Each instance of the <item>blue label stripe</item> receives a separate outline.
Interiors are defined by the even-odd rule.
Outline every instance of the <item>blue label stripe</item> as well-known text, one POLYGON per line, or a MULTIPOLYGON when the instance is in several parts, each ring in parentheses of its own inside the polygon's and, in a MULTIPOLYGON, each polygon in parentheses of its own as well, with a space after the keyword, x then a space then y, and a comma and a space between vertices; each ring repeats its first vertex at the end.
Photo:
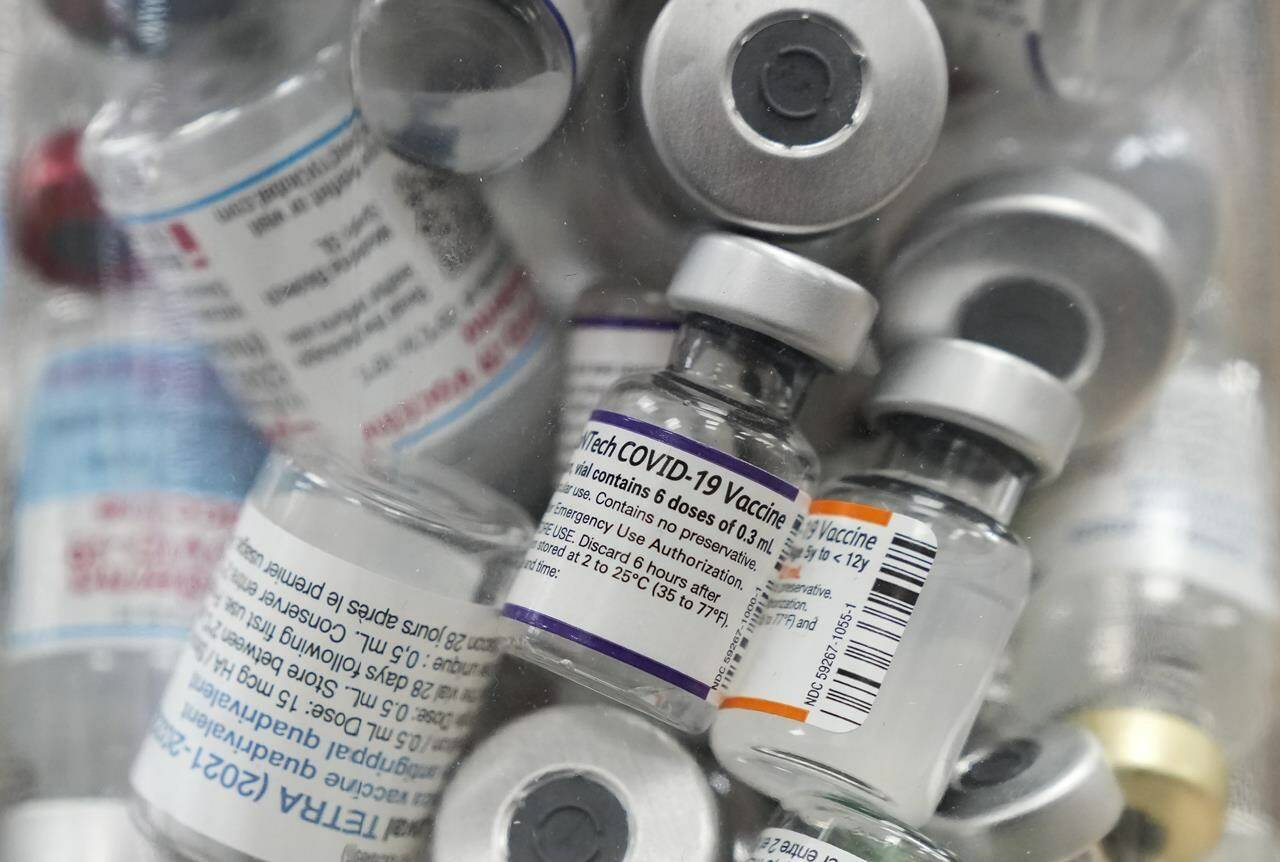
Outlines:
POLYGON ((599 328, 668 331, 677 331, 681 325, 679 321, 660 319, 650 319, 603 316, 574 317, 570 322, 573 327, 586 328, 599 328))
POLYGON ((267 167, 244 179, 226 188, 189 203, 165 210, 141 214, 120 216, 117 220, 125 224, 138 225, 147 224, 170 219, 195 211, 230 197, 296 163, 327 144, 355 123, 359 112, 353 111, 334 127, 324 132, 321 136, 267 167))
POLYGON ((189 627, 165 625, 88 624, 53 628, 24 633, 15 633, 8 640, 11 646, 17 648, 28 648, 43 644, 96 639, 135 639, 184 641, 190 633, 189 627))
POLYGON ((556 21, 566 40, 571 62, 571 73, 574 86, 578 84, 578 61, 573 36, 562 14, 551 0, 543 0, 545 6, 556 21))
POLYGON ((541 349, 548 339, 550 333, 544 324, 538 332, 506 366, 483 386, 462 402, 444 414, 415 431, 404 436, 392 444, 392 449, 397 452, 401 452, 452 424, 462 418, 524 368, 541 349))
POLYGON ((800 495, 800 489, 760 468, 726 453, 697 442, 678 434, 640 420, 607 410, 596 410, 591 414, 590 421, 611 425, 652 439, 720 466, 754 482, 792 501, 800 495))
POLYGON ((559 636, 617 660, 688 692, 701 699, 706 699, 711 687, 668 666, 648 658, 616 643, 589 633, 564 622, 518 605, 507 604, 502 611, 505 617, 537 628, 559 636))

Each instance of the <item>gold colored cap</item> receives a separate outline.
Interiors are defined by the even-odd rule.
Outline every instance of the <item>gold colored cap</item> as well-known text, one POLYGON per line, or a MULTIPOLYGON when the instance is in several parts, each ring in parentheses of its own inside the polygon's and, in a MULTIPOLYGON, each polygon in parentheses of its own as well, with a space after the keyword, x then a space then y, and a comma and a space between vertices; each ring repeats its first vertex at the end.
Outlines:
POLYGON ((1163 839, 1158 851, 1149 857, 1154 862, 1199 862, 1215 847, 1221 836, 1225 818, 1228 774, 1224 757, 1217 743, 1203 730, 1183 719, 1164 712, 1137 708, 1088 710, 1075 715, 1074 720, 1098 737, 1123 791, 1128 808, 1144 816, 1159 829, 1163 839))

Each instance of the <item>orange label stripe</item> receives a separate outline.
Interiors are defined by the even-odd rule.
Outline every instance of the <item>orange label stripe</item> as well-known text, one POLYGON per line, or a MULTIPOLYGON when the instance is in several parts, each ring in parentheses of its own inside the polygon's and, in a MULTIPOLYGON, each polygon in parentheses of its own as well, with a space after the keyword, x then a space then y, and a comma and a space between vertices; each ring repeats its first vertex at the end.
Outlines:
POLYGON ((778 716, 800 722, 805 722, 809 714, 807 710, 768 700, 746 697, 728 697, 720 705, 720 709, 743 709, 761 712, 778 716))
POLYGON ((892 516, 892 512, 866 505, 835 500, 825 499, 812 501, 809 511, 811 515, 836 515, 849 517, 882 526, 887 526, 892 516))

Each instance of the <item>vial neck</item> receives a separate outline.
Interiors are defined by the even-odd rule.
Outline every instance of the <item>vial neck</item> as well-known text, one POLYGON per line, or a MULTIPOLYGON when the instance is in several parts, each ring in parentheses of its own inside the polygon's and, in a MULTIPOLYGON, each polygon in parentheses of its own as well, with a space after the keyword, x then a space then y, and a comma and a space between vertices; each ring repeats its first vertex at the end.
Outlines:
POLYGON ((686 384, 726 400, 778 419, 794 419, 817 372, 817 363, 806 355, 771 338, 730 323, 702 315, 694 314, 687 317, 677 336, 666 371, 686 384))
POLYGON ((977 510, 1003 526, 1008 525, 1024 493, 1036 475, 1029 461, 996 441, 955 426, 932 419, 905 415, 889 418, 879 457, 868 472, 916 485, 977 510))

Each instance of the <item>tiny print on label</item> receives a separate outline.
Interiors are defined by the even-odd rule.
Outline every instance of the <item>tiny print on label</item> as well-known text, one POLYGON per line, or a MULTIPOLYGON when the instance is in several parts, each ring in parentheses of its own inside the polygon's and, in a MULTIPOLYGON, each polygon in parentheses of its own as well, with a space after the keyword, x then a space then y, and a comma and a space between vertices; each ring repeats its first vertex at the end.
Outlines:
POLYGON ((749 862, 867 862, 861 857, 839 849, 820 840, 790 830, 778 828, 770 828, 763 831, 749 862))
POLYGON ((938 553, 933 530, 919 521, 866 505, 834 500, 815 500, 793 553, 770 588, 768 597, 748 629, 748 639, 754 642, 751 664, 720 707, 758 711, 841 733, 859 728, 871 713, 938 553))
POLYGON ((405 862, 416 859, 447 770, 458 755, 490 677, 500 643, 496 609, 429 594, 355 566, 300 541, 248 505, 134 766, 131 782, 140 797, 194 831, 267 862, 304 858, 327 862, 358 858, 405 862))
POLYGON ((596 410, 582 436, 572 462, 548 508, 504 610, 506 617, 556 634, 635 667, 700 698, 716 701, 733 676, 746 624, 760 602, 793 533, 800 528, 808 498, 800 489, 749 463, 649 423, 609 411, 596 410))

